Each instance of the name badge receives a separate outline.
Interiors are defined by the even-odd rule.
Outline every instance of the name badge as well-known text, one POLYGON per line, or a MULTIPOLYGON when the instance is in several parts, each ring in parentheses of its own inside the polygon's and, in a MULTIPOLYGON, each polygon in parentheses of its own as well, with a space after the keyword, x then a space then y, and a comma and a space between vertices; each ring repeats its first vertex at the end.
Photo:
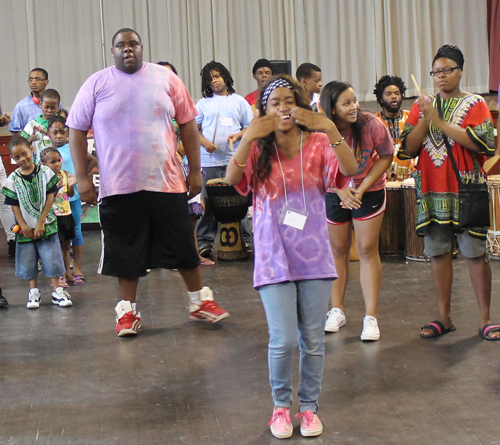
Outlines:
POLYGON ((221 125, 224 126, 232 126, 233 124, 233 119, 231 118, 222 118, 221 121, 221 125))
POLYGON ((284 205, 280 213, 279 224, 284 225, 295 228, 299 230, 303 230, 308 217, 309 212, 305 210, 296 209, 291 207, 287 205, 284 205))

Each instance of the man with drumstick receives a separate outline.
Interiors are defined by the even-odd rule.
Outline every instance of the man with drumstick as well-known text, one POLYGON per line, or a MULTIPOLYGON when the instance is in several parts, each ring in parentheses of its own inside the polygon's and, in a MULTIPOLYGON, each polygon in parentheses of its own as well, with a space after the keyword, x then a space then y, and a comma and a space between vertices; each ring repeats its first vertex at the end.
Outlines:
MULTIPOLYGON (((253 118, 252 109, 246 100, 241 96, 235 93, 233 86, 234 82, 228 69, 221 63, 213 61, 205 65, 201 71, 202 81, 202 93, 203 97, 196 105, 199 115, 195 118, 200 132, 201 154, 201 165, 205 173, 203 180, 203 197, 205 204, 205 210, 202 218, 198 220, 197 229, 199 252, 201 256, 208 257, 212 250, 217 233, 218 224, 213 214, 205 187, 206 182, 212 179, 226 177, 226 167, 244 132, 253 118)), ((243 219, 242 228, 247 248, 251 247, 251 235, 243 219)))
POLYGON ((212 291, 207 287, 203 287, 198 256, 190 223, 187 199, 200 193, 202 184, 199 153, 199 135, 194 118, 197 112, 193 102, 180 78, 160 65, 142 62, 143 48, 140 36, 133 29, 123 28, 113 36, 111 51, 116 64, 94 74, 83 84, 74 101, 67 123, 70 130, 70 146, 75 167, 81 199, 90 204, 97 204, 96 190, 86 171, 87 157, 87 131, 93 126, 100 168, 99 213, 103 236, 101 261, 97 272, 117 277, 122 300, 116 306, 117 319, 116 332, 118 336, 137 334, 141 326, 140 313, 135 305, 139 278, 147 275, 147 269, 159 268, 178 269, 186 284, 190 301, 190 319, 218 322, 228 316, 228 312, 216 305, 212 291), (172 121, 174 117, 179 125, 180 134, 191 169, 186 181, 176 157, 177 141, 172 121))
POLYGON ((409 114, 409 110, 401 110, 402 103, 407 89, 403 80, 399 76, 385 75, 378 80, 373 91, 378 103, 382 108, 381 112, 375 114, 384 124, 388 129, 393 140, 394 150, 394 158, 387 173, 387 181, 402 181, 410 177, 410 173, 414 170, 414 159, 401 160, 397 158, 400 145, 400 135, 403 130, 405 122, 409 114))

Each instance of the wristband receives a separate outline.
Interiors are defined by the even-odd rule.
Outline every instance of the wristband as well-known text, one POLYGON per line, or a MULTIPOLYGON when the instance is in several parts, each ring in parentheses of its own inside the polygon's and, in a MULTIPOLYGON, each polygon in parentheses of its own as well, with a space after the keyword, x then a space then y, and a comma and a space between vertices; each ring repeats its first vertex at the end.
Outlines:
POLYGON ((239 164, 234 157, 234 155, 231 156, 234 163, 237 167, 241 168, 245 168, 246 164, 247 163, 243 164, 239 164))
POLYGON ((342 139, 335 143, 334 144, 330 143, 330 147, 333 148, 335 148, 345 142, 345 138, 343 136, 342 139))

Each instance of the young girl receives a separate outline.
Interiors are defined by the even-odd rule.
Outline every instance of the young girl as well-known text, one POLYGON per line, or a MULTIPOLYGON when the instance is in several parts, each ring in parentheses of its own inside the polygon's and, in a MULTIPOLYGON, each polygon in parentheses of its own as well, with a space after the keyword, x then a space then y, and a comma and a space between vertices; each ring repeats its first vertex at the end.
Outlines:
POLYGON ((327 117, 332 120, 353 151, 357 161, 358 169, 351 186, 343 190, 330 189, 326 196, 326 209, 330 242, 339 278, 333 283, 331 291, 332 308, 328 315, 325 330, 329 332, 337 332, 346 322, 344 311, 344 300, 349 271, 349 251, 352 240, 352 225, 356 234, 356 245, 360 260, 361 286, 365 303, 366 314, 363 320, 363 329, 360 340, 376 341, 381 337, 377 319, 377 306, 381 283, 382 268, 380 259, 378 243, 386 200, 385 192, 386 172, 393 158, 393 144, 387 129, 379 119, 370 113, 360 110, 354 89, 346 82, 333 81, 327 84, 321 93, 320 104, 327 117))
MULTIPOLYGON (((68 142, 68 129, 66 125, 66 119, 62 116, 60 111, 59 115, 50 119, 48 125, 48 133, 51 139, 53 147, 57 148, 62 158, 62 168, 74 176, 75 171, 68 142)), ((82 269, 83 243, 83 238, 81 226, 82 205, 77 186, 75 183, 74 190, 74 195, 69 198, 72 216, 75 222, 75 230, 76 236, 71 241, 71 245, 73 252, 74 263, 73 274, 75 278, 84 281, 85 279, 82 269)), ((87 172, 91 172, 97 162, 96 158, 87 152, 87 172)))
POLYGON ((60 286, 67 287, 67 283, 76 284, 83 284, 83 280, 72 275, 70 271, 70 247, 71 239, 75 238, 75 223, 71 213, 71 209, 68 198, 74 195, 74 185, 77 179, 66 171, 62 170, 62 161, 60 153, 56 148, 48 147, 43 150, 40 154, 41 163, 50 168, 59 179, 58 185, 59 190, 54 200, 53 209, 57 217, 58 233, 64 260, 64 264, 66 271, 64 276, 60 277, 60 286))
POLYGON ((446 137, 462 181, 466 182, 485 183, 486 177, 483 167, 485 155, 492 156, 495 151, 490 110, 482 97, 462 90, 460 85, 465 61, 462 51, 456 45, 442 45, 433 59, 431 75, 439 92, 437 96, 420 97, 413 105, 401 136, 402 146, 399 154, 402 158, 420 155, 415 180, 418 199, 416 226, 417 233, 424 236, 425 246, 424 253, 431 258, 431 275, 438 306, 438 318, 424 325, 419 333, 422 338, 432 338, 447 334, 455 330, 451 314, 451 303, 453 276, 452 255, 455 238, 458 242, 461 253, 466 259, 472 284, 479 308, 479 333, 483 339, 490 341, 500 341, 500 324, 492 322, 490 315, 492 273, 486 250, 487 227, 459 229, 459 187, 455 172, 444 141, 446 137), (438 107, 442 109, 442 114, 438 113, 438 107))
POLYGON ((357 166, 351 151, 333 123, 324 116, 311 111, 303 92, 297 83, 288 76, 280 75, 272 78, 259 96, 257 106, 260 116, 252 121, 227 167, 227 181, 245 195, 253 190, 255 256, 254 287, 259 290, 266 314, 269 330, 269 367, 274 409, 269 425, 274 436, 281 439, 291 437, 293 430, 290 415, 292 400, 292 378, 293 358, 299 335, 300 362, 299 413, 302 436, 316 436, 322 433, 323 427, 317 415, 324 359, 324 329, 325 317, 332 280, 337 277, 331 251, 325 240, 327 236, 324 195, 330 184, 342 190, 348 185, 348 175, 356 174, 357 166))

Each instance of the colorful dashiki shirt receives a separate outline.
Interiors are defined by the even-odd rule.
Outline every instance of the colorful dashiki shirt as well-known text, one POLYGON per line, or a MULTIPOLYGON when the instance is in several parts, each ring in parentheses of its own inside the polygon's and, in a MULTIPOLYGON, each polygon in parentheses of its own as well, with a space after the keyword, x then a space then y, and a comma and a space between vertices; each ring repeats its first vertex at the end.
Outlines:
MULTIPOLYGON (((450 160, 447 151, 443 136, 439 128, 429 124, 426 135, 419 153, 419 159, 415 181, 417 197, 417 207, 416 228, 417 234, 423 236, 426 227, 431 224, 450 224, 458 230, 459 216, 458 183, 450 160)), ((479 152, 474 152, 455 142, 452 138, 448 137, 462 182, 481 183, 486 182, 486 175, 482 167, 486 156, 492 156, 494 152, 494 129, 489 109, 482 96, 466 93, 462 96, 447 100, 441 99, 441 107, 443 111, 443 119, 449 124, 466 129, 467 134, 479 149, 479 152)), ((401 137, 402 146, 398 157, 407 160, 408 156, 404 151, 406 138, 423 117, 418 104, 414 103, 412 107, 401 137)), ((468 230, 472 236, 483 238, 487 235, 487 228, 474 228, 468 230)), ((437 103, 436 98, 431 96, 434 106, 437 110, 437 103)))
MULTIPOLYGON (((18 169, 9 175, 3 187, 2 192, 5 196, 14 199, 18 201, 21 213, 28 227, 34 229, 45 206, 46 202, 47 192, 58 183, 58 178, 49 167, 42 165, 35 165, 35 169, 31 175, 31 181, 25 179, 18 169)), ((48 215, 45 222, 45 237, 57 232, 57 220, 52 210, 48 215)), ((30 242, 32 239, 27 238, 22 234, 17 233, 16 238, 16 242, 30 242)))
POLYGON ((375 114, 387 128, 393 141, 394 151, 393 161, 387 172, 387 181, 403 181, 408 178, 415 169, 416 160, 412 159, 404 160, 399 159, 397 156, 400 146, 400 136, 404 128, 405 123, 410 113, 408 110, 401 110, 399 116, 394 118, 386 118, 382 112, 375 114))
POLYGON ((48 134, 48 120, 43 118, 43 115, 39 115, 36 119, 32 120, 26 125, 21 134, 25 139, 29 139, 32 134, 37 133, 38 135, 38 140, 33 141, 31 144, 33 148, 33 161, 36 165, 40 163, 40 152, 44 149, 52 146, 52 142, 48 134))

